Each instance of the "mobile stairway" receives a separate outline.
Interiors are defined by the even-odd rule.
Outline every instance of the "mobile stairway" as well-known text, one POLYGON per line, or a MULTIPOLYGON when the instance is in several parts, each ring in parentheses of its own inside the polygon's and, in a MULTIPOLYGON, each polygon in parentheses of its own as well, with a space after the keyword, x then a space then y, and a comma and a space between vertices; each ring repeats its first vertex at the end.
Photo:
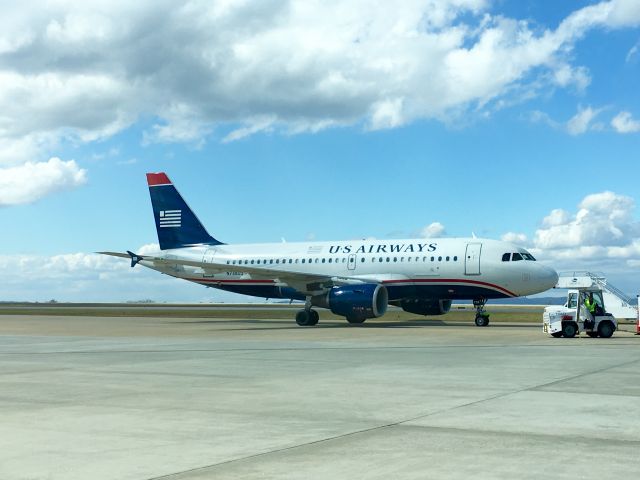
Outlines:
POLYGON ((638 317, 638 304, 637 299, 629 297, 619 289, 607 282, 607 279, 600 273, 596 273, 585 271, 578 271, 574 272, 561 272, 559 275, 558 288, 573 288, 577 289, 585 285, 590 284, 597 285, 602 291, 607 311, 613 315, 616 319, 627 319, 635 321, 638 317))

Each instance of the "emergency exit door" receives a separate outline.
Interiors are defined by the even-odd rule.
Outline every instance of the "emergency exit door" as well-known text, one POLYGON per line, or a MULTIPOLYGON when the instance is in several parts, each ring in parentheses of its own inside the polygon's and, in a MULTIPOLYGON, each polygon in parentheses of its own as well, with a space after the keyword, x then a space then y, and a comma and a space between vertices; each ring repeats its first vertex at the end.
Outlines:
POLYGON ((465 264, 465 275, 480 275, 480 260, 482 244, 480 243, 470 243, 466 245, 465 264))

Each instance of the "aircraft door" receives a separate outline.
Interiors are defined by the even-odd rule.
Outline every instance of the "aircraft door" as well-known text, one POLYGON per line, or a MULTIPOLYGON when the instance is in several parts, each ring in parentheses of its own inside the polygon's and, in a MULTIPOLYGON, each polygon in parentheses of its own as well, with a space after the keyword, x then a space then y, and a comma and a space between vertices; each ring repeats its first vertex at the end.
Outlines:
POLYGON ((203 263, 213 263, 216 250, 215 248, 207 248, 203 256, 203 263))
POLYGON ((356 266, 356 254, 351 254, 348 256, 347 263, 348 270, 355 270, 356 266))
POLYGON ((465 264, 465 275, 480 275, 480 260, 482 245, 481 243, 470 243, 466 245, 465 264))
MULTIPOLYGON (((216 250, 215 248, 207 248, 207 249, 203 255, 203 263, 213 263, 216 250)), ((205 269, 203 273, 203 277, 205 278, 210 277, 215 277, 216 274, 212 272, 205 269)))

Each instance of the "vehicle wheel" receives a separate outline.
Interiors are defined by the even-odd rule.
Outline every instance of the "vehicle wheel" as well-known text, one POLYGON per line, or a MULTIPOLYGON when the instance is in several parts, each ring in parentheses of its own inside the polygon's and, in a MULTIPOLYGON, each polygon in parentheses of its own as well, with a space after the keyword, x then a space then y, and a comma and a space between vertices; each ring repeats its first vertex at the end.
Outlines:
POLYGON ((317 324, 319 320, 319 315, 317 311, 315 310, 311 310, 309 311, 310 317, 309 322, 306 324, 310 326, 317 325, 317 324))
POLYGON ((598 330, 598 335, 603 338, 609 338, 612 336, 614 332, 614 328, 613 324, 609 321, 603 321, 599 323, 598 330))
POLYGON ((557 338, 558 338, 562 337, 563 333, 562 331, 559 332, 551 333, 552 337, 557 338))
POLYGON ((365 318, 353 316, 347 316, 346 318, 349 323, 352 324, 360 324, 364 323, 365 319, 365 318))
POLYGON ((476 326, 480 327, 484 327, 489 325, 489 317, 488 317, 481 315, 477 315, 475 318, 475 322, 476 326))
POLYGON ((567 338, 572 338, 576 336, 577 330, 575 323, 571 322, 567 322, 562 324, 562 332, 563 336, 567 338))
POLYGON ((300 326, 309 326, 314 324, 310 323, 312 321, 312 317, 310 313, 306 310, 301 310, 297 312, 296 317, 296 323, 300 326))

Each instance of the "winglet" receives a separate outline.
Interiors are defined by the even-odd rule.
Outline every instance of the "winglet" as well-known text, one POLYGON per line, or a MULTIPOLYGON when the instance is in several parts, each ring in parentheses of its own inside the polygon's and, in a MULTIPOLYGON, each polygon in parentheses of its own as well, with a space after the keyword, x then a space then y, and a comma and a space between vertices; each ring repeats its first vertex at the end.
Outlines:
POLYGON ((127 254, 131 257, 131 266, 132 268, 142 260, 145 258, 132 252, 127 250, 127 254))

